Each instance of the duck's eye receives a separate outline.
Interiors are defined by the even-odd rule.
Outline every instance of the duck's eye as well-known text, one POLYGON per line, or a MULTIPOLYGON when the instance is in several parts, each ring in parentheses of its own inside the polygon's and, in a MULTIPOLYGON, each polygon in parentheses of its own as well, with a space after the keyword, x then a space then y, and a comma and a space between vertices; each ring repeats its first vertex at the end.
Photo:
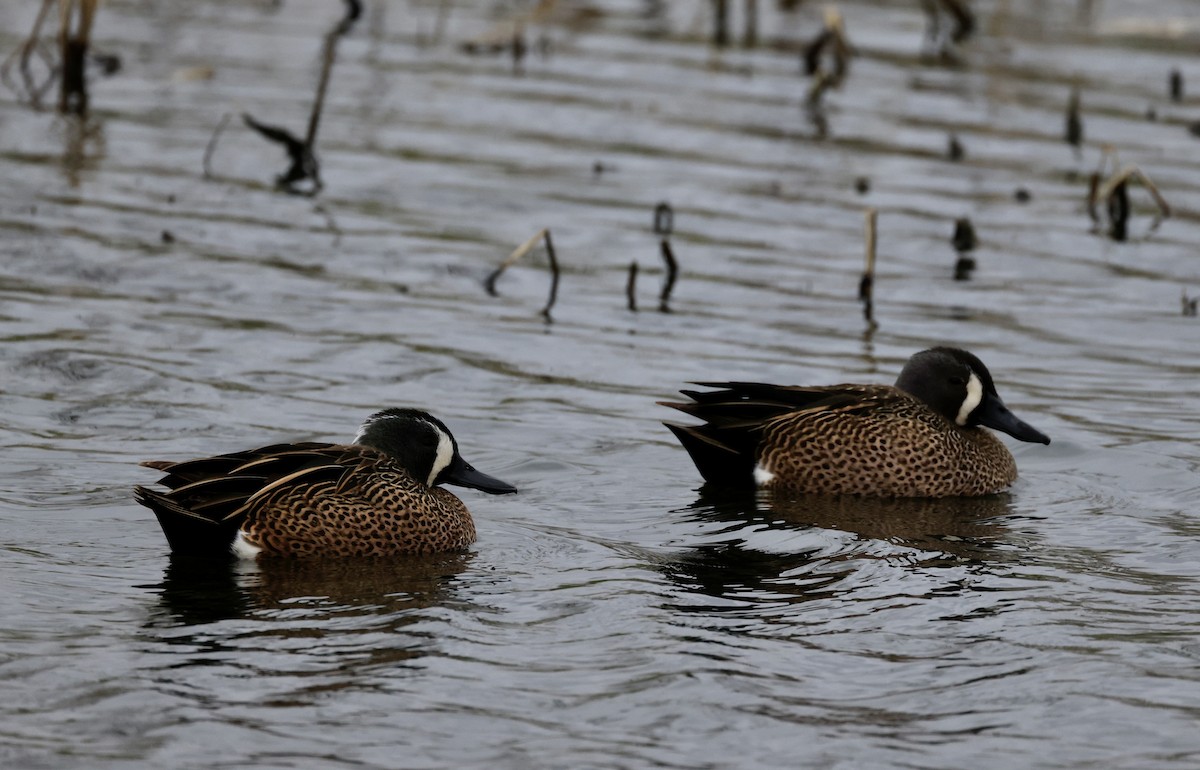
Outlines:
POLYGON ((967 382, 965 378, 956 376, 948 379, 949 383, 956 386, 964 386, 967 382))
POLYGON ((439 440, 437 435, 436 435, 431 432, 424 432, 419 435, 418 440, 422 446, 433 447, 437 445, 439 440))

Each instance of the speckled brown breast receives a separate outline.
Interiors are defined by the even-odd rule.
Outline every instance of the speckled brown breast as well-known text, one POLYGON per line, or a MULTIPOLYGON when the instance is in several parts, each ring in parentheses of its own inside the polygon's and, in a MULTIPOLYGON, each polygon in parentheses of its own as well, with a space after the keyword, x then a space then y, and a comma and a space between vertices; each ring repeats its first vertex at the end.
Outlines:
POLYGON ((330 481, 284 486, 249 504, 241 530, 247 542, 262 549, 265 554, 293 556, 381 556, 449 551, 463 548, 476 540, 476 531, 468 509, 458 498, 445 490, 420 484, 401 471, 361 468, 339 484, 330 481))
POLYGON ((1001 491, 1018 477, 1014 459, 1003 443, 984 427, 962 428, 931 410, 915 398, 890 386, 863 386, 859 401, 853 405, 802 410, 779 416, 765 423, 756 458, 759 467, 774 475, 764 486, 771 489, 818 494, 853 494, 892 497, 976 496, 1001 491))

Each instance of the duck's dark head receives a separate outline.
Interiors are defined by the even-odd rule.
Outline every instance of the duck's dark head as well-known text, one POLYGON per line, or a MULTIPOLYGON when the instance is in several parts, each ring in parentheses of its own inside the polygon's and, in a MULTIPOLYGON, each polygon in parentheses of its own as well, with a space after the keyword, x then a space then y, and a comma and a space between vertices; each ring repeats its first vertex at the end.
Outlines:
POLYGON ((937 347, 917 353, 910 358, 896 382, 896 387, 916 397, 949 420, 962 427, 984 426, 1004 432, 1021 441, 1049 444, 1050 438, 1014 415, 1004 404, 997 393, 991 376, 985 365, 974 355, 964 350, 947 347, 937 347))
POLYGON ((516 493, 517 489, 511 485, 476 470, 461 457, 456 440, 442 422, 426 412, 415 409, 392 408, 375 413, 364 422, 353 442, 385 452, 392 457, 415 478, 431 486, 444 483, 473 488, 492 494, 516 493))

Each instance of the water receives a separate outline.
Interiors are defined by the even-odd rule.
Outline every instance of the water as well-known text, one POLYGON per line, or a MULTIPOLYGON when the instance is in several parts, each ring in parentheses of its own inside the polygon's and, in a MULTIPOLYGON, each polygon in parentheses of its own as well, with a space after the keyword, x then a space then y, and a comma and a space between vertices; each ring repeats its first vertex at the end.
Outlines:
MULTIPOLYGON (((975 3, 983 35, 964 46, 957 67, 923 57, 919 3, 842 3, 855 58, 845 87, 826 96, 828 136, 806 119, 796 50, 819 26, 817 6, 784 17, 762 3, 764 46, 715 52, 707 43, 707 3, 672 3, 665 18, 645 18, 643 3, 568 4, 527 36, 549 42, 514 74, 510 58, 465 55, 457 46, 522 8, 455 3, 437 42, 437 3, 375 4, 340 46, 318 144, 326 190, 314 200, 274 192, 283 154, 233 121, 202 178, 203 151, 223 114, 240 111, 303 132, 323 39, 338 11, 325 3, 107 3, 98 14, 95 47, 122 55, 122 72, 92 81, 93 117, 84 125, 36 111, 0 90, 2 421, 0 616, 0 765, 25 768, 240 767, 913 767, 1193 768, 1200 760, 1200 644, 1196 320, 1180 315, 1180 293, 1200 294, 1200 163, 1187 124, 1200 118, 1200 101, 1168 102, 1167 73, 1177 66, 1191 88, 1200 29, 1190 3, 975 3), (701 498, 695 469, 659 421, 673 415, 655 404, 689 381, 724 377, 810 384, 892 380, 909 353, 940 341, 968 346, 990 365, 1006 402, 1055 443, 1014 446, 1022 477, 1010 493, 981 501, 796 505, 701 498), (170 559, 160 531, 129 490, 154 478, 139 459, 179 459, 292 439, 345 440, 373 409, 420 404, 447 421, 473 465, 522 487, 515 498, 461 493, 475 514, 480 540, 470 553, 392 563, 261 564, 226 571, 170 559), (1174 214, 1152 232, 1153 202, 1137 185, 1129 243, 1092 231, 1084 197, 1104 142, 1156 181, 1174 214), (549 283, 544 255, 533 253, 501 276, 493 299, 481 283, 506 254, 541 227, 551 227, 564 273, 552 325, 539 316, 549 283), (673 204, 681 275, 668 314, 654 312, 662 274, 651 212, 661 200, 673 204), (875 333, 865 333, 857 298, 864 207, 880 210, 875 333), (954 282, 953 221, 970 215, 981 240, 971 281, 954 282), (1086 143, 1077 155, 1062 140, 1065 107, 1074 84, 1081 88, 1086 143), (639 313, 625 309, 626 269, 640 264, 639 313), (951 132, 967 151, 960 163, 944 157, 951 132)), ((33 21, 33 3, 0 8, 0 42, 6 55, 33 21)))

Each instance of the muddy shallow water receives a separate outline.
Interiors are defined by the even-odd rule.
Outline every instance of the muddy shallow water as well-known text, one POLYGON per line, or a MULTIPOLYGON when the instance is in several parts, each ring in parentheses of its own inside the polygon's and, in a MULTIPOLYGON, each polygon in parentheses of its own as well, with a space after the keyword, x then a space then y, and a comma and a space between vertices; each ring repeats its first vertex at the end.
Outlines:
MULTIPOLYGON (((0 763, 7 767, 1025 767, 1194 768, 1200 760, 1200 602, 1197 318, 1181 315, 1181 293, 1200 294, 1200 142, 1186 128, 1200 117, 1200 26, 1190 2, 975 2, 980 28, 951 65, 926 55, 919 2, 842 3, 854 58, 845 86, 826 95, 826 136, 806 117, 798 50, 821 26, 816 5, 785 16, 762 2, 761 47, 711 47, 707 3, 674 3, 659 17, 637 2, 568 3, 527 30, 531 50, 518 74, 507 56, 468 55, 459 48, 527 6, 467 3, 374 3, 339 46, 318 144, 325 189, 314 200, 275 192, 283 152, 231 121, 202 177, 204 151, 222 115, 244 111, 302 132, 312 100, 322 39, 341 9, 329 3, 106 3, 96 20, 95 47, 122 56, 121 72, 92 79, 92 114, 85 123, 37 111, 0 89, 0 315, 4 462, 0 477, 0 763), (892 380, 911 352, 944 341, 968 347, 987 361, 1009 406, 1054 439, 1050 446, 1012 445, 1023 476, 1008 494, 968 502, 733 501, 700 496, 698 474, 660 421, 673 415, 655 404, 689 380, 748 379, 808 384, 892 380), (480 541, 466 554, 392 562, 242 565, 231 571, 171 559, 153 517, 131 501, 130 486, 154 480, 139 459, 178 459, 293 439, 346 440, 369 412, 390 405, 424 405, 451 425, 469 462, 522 488, 514 498, 461 493, 475 515, 480 541), (1107 143, 1154 179, 1173 211, 1155 230, 1149 193, 1135 185, 1130 240, 1119 244, 1094 229, 1086 213, 1087 180, 1107 143), (490 298, 482 281, 514 246, 550 226, 564 273, 550 325, 539 316, 550 280, 540 251, 507 270, 490 298), (655 312, 662 271, 651 214, 661 200, 673 204, 681 274, 668 313, 655 312), (868 334, 856 299, 866 206, 880 210, 876 329, 868 334), (968 215, 980 236, 971 280, 954 281, 953 220, 968 215), (1077 153, 1062 138, 1071 87, 1080 87, 1085 142, 1077 153), (639 262, 638 313, 626 309, 627 267, 639 262), (1170 70, 1184 73, 1184 101, 1167 99, 1170 70), (966 156, 946 157, 954 133, 966 156)), ((35 3, 0 6, 0 41, 7 56, 33 21, 35 3)))

